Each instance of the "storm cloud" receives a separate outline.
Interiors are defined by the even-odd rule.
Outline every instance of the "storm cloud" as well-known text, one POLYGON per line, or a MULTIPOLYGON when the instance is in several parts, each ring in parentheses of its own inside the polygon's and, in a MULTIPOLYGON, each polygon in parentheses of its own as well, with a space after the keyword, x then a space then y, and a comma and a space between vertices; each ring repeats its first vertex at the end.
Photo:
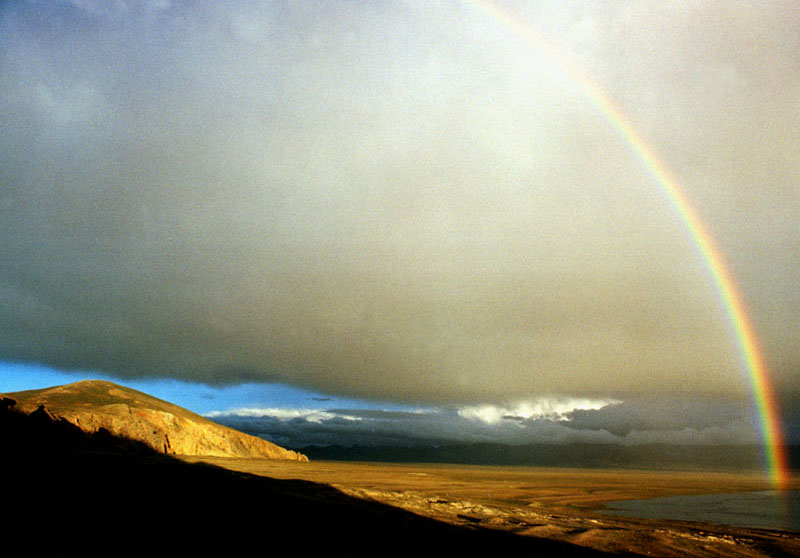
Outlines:
MULTIPOLYGON (((517 36, 469 2, 434 3, 240 2, 228 5, 158 2, 30 2, 5 3, 0 9, 0 358, 73 370, 99 370, 122 378, 165 377, 208 383, 283 382, 334 394, 426 403, 494 404, 546 395, 605 398, 666 393, 740 397, 748 392, 746 373, 716 288, 680 218, 630 149, 575 85, 517 36)), ((629 116, 681 183, 721 248, 746 301, 779 391, 796 393, 800 351, 800 187, 800 109, 800 7, 795 3, 546 3, 503 7, 587 70, 629 116)))

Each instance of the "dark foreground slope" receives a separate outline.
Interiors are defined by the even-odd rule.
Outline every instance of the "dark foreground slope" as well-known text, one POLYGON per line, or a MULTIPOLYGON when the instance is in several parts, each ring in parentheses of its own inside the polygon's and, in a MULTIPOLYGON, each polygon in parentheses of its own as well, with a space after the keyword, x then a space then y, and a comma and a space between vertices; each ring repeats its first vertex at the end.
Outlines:
POLYGON ((420 553, 424 548, 435 551, 520 551, 532 555, 600 556, 604 554, 567 544, 512 535, 508 533, 459 527, 432 520, 386 505, 350 497, 329 486, 307 481, 277 480, 202 464, 189 464, 154 451, 145 444, 121 438, 103 430, 90 434, 44 411, 27 414, 16 412, 12 401, 0 398, 0 434, 3 487, 0 499, 0 517, 4 545, 22 541, 29 550, 51 547, 104 550, 135 549, 232 552, 243 550, 265 554, 346 550, 350 554, 383 554, 388 550, 420 553))

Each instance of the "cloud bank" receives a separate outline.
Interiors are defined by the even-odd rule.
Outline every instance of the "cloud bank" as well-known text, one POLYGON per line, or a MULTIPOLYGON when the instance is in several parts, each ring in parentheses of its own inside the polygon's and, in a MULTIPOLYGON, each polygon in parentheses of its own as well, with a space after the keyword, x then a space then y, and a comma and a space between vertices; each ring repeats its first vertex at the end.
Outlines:
POLYGON ((457 414, 463 418, 481 421, 487 424, 495 424, 503 420, 516 420, 520 421, 544 419, 549 420, 569 420, 568 415, 577 410, 598 410, 610 405, 615 405, 622 402, 613 400, 569 399, 540 398, 536 400, 520 402, 510 406, 486 405, 460 407, 457 414))
POLYGON ((571 405, 563 401, 519 402, 511 407, 525 411, 539 409, 524 416, 494 413, 488 409, 502 410, 492 406, 476 407, 429 407, 406 411, 371 409, 239 409, 208 413, 209 417, 221 423, 293 448, 308 446, 379 447, 433 447, 451 444, 489 443, 510 445, 583 443, 640 446, 644 444, 694 445, 745 445, 758 443, 747 408, 732 403, 720 406, 718 401, 677 399, 672 401, 637 399, 625 403, 575 402, 571 405), (560 409, 555 415, 552 408, 560 409))
MULTIPOLYGON (((226 6, 161 2, 25 2, 0 7, 0 289, 0 358, 70 369, 99 370, 124 378, 170 377, 213 384, 280 381, 329 393, 390 400, 479 405, 549 395, 621 399, 629 394, 720 394, 739 398, 748 384, 717 294, 681 222, 627 147, 576 89, 517 38, 463 2, 429 5, 247 2, 226 6)), ((748 303, 779 389, 795 392, 800 346, 800 251, 797 225, 800 128, 800 16, 797 4, 678 6, 642 3, 608 6, 558 2, 507 8, 594 74, 680 178, 723 249, 748 303)))

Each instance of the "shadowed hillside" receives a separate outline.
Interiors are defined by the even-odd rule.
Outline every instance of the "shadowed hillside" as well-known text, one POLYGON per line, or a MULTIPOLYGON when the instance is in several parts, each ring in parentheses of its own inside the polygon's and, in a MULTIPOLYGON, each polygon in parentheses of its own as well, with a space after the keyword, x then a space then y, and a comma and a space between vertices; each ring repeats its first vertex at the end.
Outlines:
POLYGON ((29 414, 17 411, 14 399, 0 397, 0 433, 4 486, 0 500, 0 520, 10 540, 33 527, 40 536, 27 542, 38 549, 43 545, 94 547, 104 545, 192 549, 274 549, 287 543, 292 551, 344 549, 361 555, 389 547, 393 549, 511 550, 558 555, 600 556, 605 554, 558 542, 516 536, 509 533, 453 526, 372 501, 350 497, 327 485, 297 480, 277 480, 202 464, 189 464, 153 450, 147 445, 100 430, 91 434, 42 409, 29 414))

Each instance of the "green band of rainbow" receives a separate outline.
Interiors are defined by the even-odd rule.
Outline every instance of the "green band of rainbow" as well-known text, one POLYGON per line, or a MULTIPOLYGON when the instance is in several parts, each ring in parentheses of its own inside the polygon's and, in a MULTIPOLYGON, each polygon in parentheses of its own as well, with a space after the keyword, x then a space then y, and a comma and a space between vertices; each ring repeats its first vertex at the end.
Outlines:
POLYGON ((736 284, 722 255, 701 219, 669 170, 622 112, 609 97, 582 69, 529 29, 492 4, 481 0, 469 0, 468 4, 500 24, 503 29, 515 35, 551 64, 581 91, 620 135, 651 175, 678 212, 711 274, 731 324, 749 376, 749 385, 758 415, 760 435, 763 442, 767 469, 772 485, 779 490, 786 488, 788 477, 788 468, 778 406, 766 364, 761 352, 754 329, 736 284))

